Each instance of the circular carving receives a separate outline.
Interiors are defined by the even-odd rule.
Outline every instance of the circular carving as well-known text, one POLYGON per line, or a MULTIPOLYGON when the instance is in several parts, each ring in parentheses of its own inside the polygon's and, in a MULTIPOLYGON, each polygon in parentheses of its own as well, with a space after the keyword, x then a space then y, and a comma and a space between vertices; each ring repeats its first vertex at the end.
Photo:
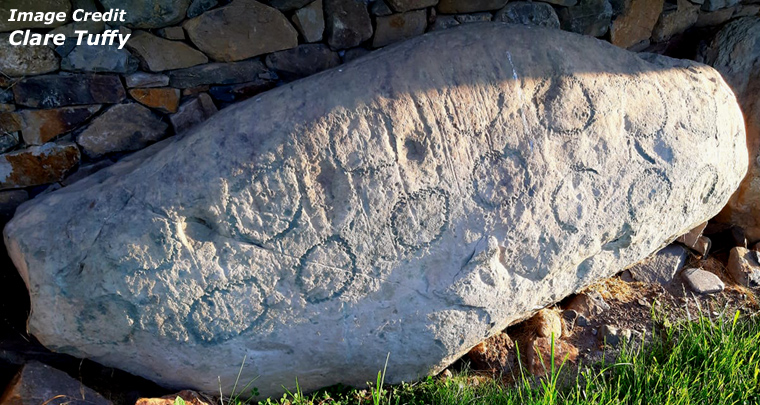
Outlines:
POLYGON ((647 213, 657 214, 665 204, 671 193, 672 189, 672 185, 670 181, 661 170, 655 169, 648 169, 633 182, 628 191, 629 214, 634 221, 638 221, 643 219, 647 213))
POLYGON ((440 189, 425 189, 416 192, 397 202, 393 210, 391 221, 391 226, 398 243, 408 248, 417 249, 428 246, 442 235, 445 227, 449 220, 449 202, 448 195, 440 189))
MULTIPOLYGON (((716 99, 719 95, 714 93, 710 93, 703 87, 695 86, 680 93, 681 99, 683 103, 683 113, 680 122, 680 124, 685 131, 690 134, 697 135, 703 140, 709 139, 712 136, 717 136, 718 132, 718 106, 716 99), (694 108, 695 106, 700 108, 694 108)), ((703 83, 697 83, 701 85, 707 85, 703 83)))
POLYGON ((334 155, 341 168, 347 172, 354 173, 367 173, 391 166, 395 161, 395 155, 389 141, 388 126, 386 122, 387 118, 380 112, 373 109, 365 108, 359 113, 337 118, 338 126, 331 129, 333 142, 334 155))
POLYGON ((295 171, 289 167, 282 167, 275 169, 262 169, 255 172, 252 177, 242 176, 235 176, 230 180, 228 191, 229 195, 226 208, 227 215, 233 235, 252 243, 263 243, 279 238, 293 228, 301 212, 301 196, 295 171))
POLYGON ((343 294, 353 281, 357 272, 356 263, 356 258, 346 241, 338 236, 333 236, 324 242, 309 249, 299 260, 296 281, 303 293, 307 302, 314 304, 336 298, 343 294))
POLYGON ((494 151, 483 156, 475 166, 473 172, 473 180, 476 200, 482 205, 488 208, 496 208, 502 206, 515 199, 527 189, 527 171, 524 163, 517 154, 512 153, 504 155, 494 151))
POLYGON ((595 108, 588 91, 581 81, 571 76, 560 76, 539 85, 535 100, 540 119, 549 130, 562 134, 577 134, 586 129, 594 122, 595 108))
POLYGON ((719 180, 718 170, 712 165, 709 164, 701 167, 693 178, 693 181, 689 183, 690 187, 690 197, 687 204, 684 205, 684 211, 685 213, 701 205, 711 203, 715 196, 716 197, 719 180))
POLYGON ((625 86, 624 103, 625 101, 625 130, 634 136, 646 138, 655 136, 660 131, 664 129, 668 118, 667 113, 668 110, 662 93, 659 87, 653 83, 645 80, 631 81, 625 86))
POLYGON ((253 278, 248 280, 232 283, 222 288, 211 290, 193 303, 189 316, 190 329, 198 339, 207 342, 220 342, 228 340, 251 329, 263 320, 268 308, 265 302, 264 292, 253 278))
POLYGON ((593 215, 597 208, 599 199, 601 195, 601 190, 597 187, 598 181, 598 175, 593 171, 589 170, 573 171, 565 177, 553 193, 552 200, 553 212, 556 220, 563 229, 573 233, 578 232, 580 226, 584 223, 593 215))

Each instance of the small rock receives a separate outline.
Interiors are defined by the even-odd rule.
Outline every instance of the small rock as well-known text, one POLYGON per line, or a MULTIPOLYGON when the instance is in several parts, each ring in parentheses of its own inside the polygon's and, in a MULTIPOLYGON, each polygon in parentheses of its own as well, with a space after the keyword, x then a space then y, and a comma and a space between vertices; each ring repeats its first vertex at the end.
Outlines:
POLYGON ((760 15, 760 4, 742 4, 736 11, 733 16, 735 18, 750 16, 760 15))
POLYGON ((667 284, 675 277, 676 273, 682 269, 685 264, 688 257, 688 252, 682 246, 673 244, 662 249, 653 255, 641 262, 627 269, 636 281, 651 283, 667 284))
POLYGON ((596 328, 592 328, 591 333, 592 331, 592 335, 596 336, 598 333, 597 329, 596 328))
POLYGON ((12 89, 4 89, 0 88, 0 104, 12 104, 15 102, 13 93, 12 89))
POLYGON ((126 96, 121 81, 117 75, 98 75, 72 74, 70 75, 48 75, 25 78, 17 83, 13 88, 16 104, 34 108, 52 108, 70 105, 111 104, 121 102, 126 96))
POLYGON ((579 314, 576 320, 575 324, 581 327, 587 327, 589 324, 588 318, 581 314, 579 314))
POLYGON ((311 75, 316 73, 339 65, 341 61, 337 53, 325 45, 321 44, 304 44, 292 49, 276 52, 271 54, 266 57, 266 65, 277 73, 279 77, 285 80, 293 80, 311 75))
POLYGON ((372 2, 370 6, 370 13, 374 16, 387 16, 393 14, 393 11, 384 0, 377 0, 372 2))
POLYGON ((167 40, 153 35, 144 31, 135 31, 130 39, 127 43, 127 47, 139 57, 144 68, 151 71, 156 72, 167 70, 186 68, 197 65, 207 63, 208 59, 204 54, 194 49, 183 42, 167 40))
POLYGON ((572 309, 583 315, 590 316, 597 315, 610 309, 609 305, 605 301, 599 292, 593 291, 589 291, 589 292, 576 295, 568 304, 566 309, 572 309))
POLYGON ((113 106, 91 122, 77 137, 77 142, 82 148, 84 153, 91 158, 96 158, 109 153, 139 150, 150 144, 163 138, 168 126, 163 122, 149 109, 137 103, 128 103, 113 106))
POLYGON ((437 18, 437 12, 435 8, 431 7, 432 8, 427 9, 428 13, 428 26, 434 24, 437 18))
POLYGON ((137 70, 139 61, 135 58, 125 49, 118 49, 117 45, 92 46, 88 45, 81 45, 73 48, 61 61, 61 69, 66 71, 89 72, 101 72, 127 74, 131 73, 137 70))
POLYGON ((557 339, 561 338, 563 329, 561 318, 558 311, 546 309, 543 309, 535 314, 527 323, 534 329, 537 336, 549 338, 553 336, 557 339))
MULTIPOLYGON (((272 52, 292 48, 298 45, 298 34, 296 30, 282 13, 276 9, 252 0, 236 0, 228 5, 207 12, 195 18, 186 21, 183 26, 189 38, 195 46, 216 61, 237 61, 272 52)), ((362 5, 366 10, 366 5, 361 2, 353 2, 362 5)))
POLYGON ((727 267, 727 271, 736 282, 743 286, 757 287, 760 286, 760 258, 757 251, 747 249, 743 247, 737 246, 730 251, 727 267))
POLYGON ((184 89, 213 84, 222 85, 245 83, 256 79, 274 82, 276 76, 272 74, 265 64, 258 60, 250 60, 248 61, 225 63, 211 63, 184 69, 168 72, 170 86, 172 87, 184 89))
POLYGON ((15 132, 20 131, 23 127, 23 122, 20 115, 16 112, 5 112, 0 114, 0 132, 15 132))
MULTIPOLYGON (((699 6, 693 4, 687 0, 678 0, 677 7, 663 12, 660 16, 652 32, 652 39, 656 42, 662 42, 666 41, 675 35, 685 31, 696 23, 699 15, 699 6)), ((683 238, 693 233, 694 230, 688 234, 681 237, 683 238)), ((699 232, 700 235, 704 227, 699 232)))
POLYGON ((453 378, 453 373, 447 368, 441 373, 441 377, 444 379, 449 379, 453 378))
POLYGON ((732 226, 730 229, 730 234, 733 241, 734 245, 740 247, 747 248, 748 244, 745 229, 739 226, 732 226))
POLYGON ((139 0, 99 0, 105 10, 118 8, 127 11, 125 15, 125 23, 128 27, 145 29, 154 28, 159 28, 176 24, 184 19, 191 0, 153 0, 149 1, 139 0))
POLYGON ((508 0, 440 0, 437 6, 438 11, 443 14, 451 14, 468 13, 497 10, 505 6, 508 0))
POLYGON ((361 47, 357 47, 346 50, 343 56, 343 63, 347 63, 354 60, 371 53, 371 50, 361 47))
POLYGON ((142 88, 163 87, 168 86, 170 78, 164 74, 160 74, 141 72, 135 73, 125 77, 127 88, 134 88, 138 87, 142 88))
POLYGON ((714 294, 723 291, 725 287, 724 284, 719 277, 712 273, 698 268, 690 268, 685 270, 681 274, 681 276, 690 288, 693 291, 700 294, 714 294))
POLYGON ((608 324, 604 324, 600 330, 599 337, 602 341, 604 343, 610 346, 615 347, 619 345, 624 341, 631 343, 632 331, 629 329, 620 329, 614 326, 608 324))
POLYGON ((192 1, 188 8, 187 13, 187 18, 193 18, 198 16, 218 5, 218 0, 192 0, 192 1))
POLYGON ((349 0, 324 0, 325 25, 325 29, 328 45, 334 49, 345 49, 355 47, 372 37, 373 30, 368 10, 366 5, 363 1, 349 0))
POLYGON ((515 2, 510 2, 495 14, 494 20, 508 23, 539 26, 549 28, 559 29, 560 25, 558 17, 552 6, 546 3, 523 1, 517 1, 515 2))
POLYGON ((493 372, 499 372, 511 370, 516 360, 516 355, 515 344, 507 334, 502 332, 480 343, 470 350, 467 355, 472 363, 474 369, 480 371, 485 370, 493 372))
POLYGON ((165 113, 176 113, 179 106, 180 94, 180 89, 170 88, 142 88, 138 89, 133 89, 129 90, 129 94, 137 101, 141 104, 165 113))
POLYGON ((20 132, 2 132, 0 135, 0 153, 4 153, 10 150, 15 147, 19 144, 20 136, 20 132))
MULTIPOLYGON (((552 338, 540 337, 530 342, 528 346, 526 355, 527 367, 530 373, 537 376, 546 375, 551 368, 552 350, 552 338)), ((562 340, 555 340, 553 345, 554 367, 559 367, 566 362, 575 362, 578 356, 578 351, 576 347, 562 340)))
POLYGON ((218 111, 210 97, 206 93, 202 93, 197 97, 182 104, 176 113, 171 116, 170 120, 175 130, 175 133, 180 134, 206 120, 218 111))
POLYGON ((90 105, 88 106, 78 106, 39 110, 23 110, 18 112, 22 122, 21 133, 26 144, 31 145, 41 145, 64 133, 74 130, 84 123, 100 110, 101 105, 90 105))
POLYGON ((702 11, 710 12, 735 6, 739 4, 741 0, 705 0, 701 7, 702 11))
POLYGON ((54 21, 50 24, 47 24, 43 21, 10 21, 12 9, 28 12, 37 13, 37 12, 46 13, 52 12, 57 13, 64 12, 67 16, 71 15, 71 4, 69 0, 3 0, 0 9, 0 32, 6 32, 31 28, 41 28, 48 29, 60 26, 66 23, 66 21, 54 21))
POLYGON ((174 26, 176 27, 169 27, 161 29, 157 31, 158 35, 165 39, 172 40, 176 40, 181 41, 185 39, 185 35, 183 27, 174 26))
POLYGON ((37 75, 52 72, 59 68, 59 62, 53 50, 45 46, 14 46, 9 43, 9 34, 0 34, 0 70, 4 74, 13 77, 37 75))
POLYGON ((703 258, 707 256, 710 251, 712 244, 711 239, 705 236, 700 236, 697 241, 691 249, 699 256, 703 258))
POLYGON ((612 6, 608 0, 581 0, 581 2, 575 6, 561 9, 557 12, 561 27, 564 30, 591 36, 600 37, 606 34, 610 25, 612 16, 612 6))
POLYGON ((633 278, 632 274, 629 270, 625 270, 619 274, 620 279, 625 282, 629 283, 637 281, 633 278))
POLYGON ((574 324, 577 319, 578 319, 579 315, 577 311, 570 309, 571 310, 567 310, 563 311, 563 315, 562 316, 566 323, 570 324, 574 324))
POLYGON ((303 7, 313 0, 266 0, 267 4, 282 11, 292 11, 303 7))
POLYGON ((207 85, 203 85, 199 86, 185 89, 182 90, 182 96, 185 97, 191 97, 196 96, 201 93, 206 93, 210 90, 211 86, 207 85))
POLYGON ((323 10, 322 0, 316 0, 305 7, 298 10, 293 14, 292 19, 295 26, 301 34, 306 42, 318 42, 322 40, 325 27, 324 15, 323 10))
POLYGON ((455 16, 449 15, 442 16, 438 16, 435 21, 430 28, 430 31, 434 31, 446 29, 454 27, 460 25, 460 23, 455 16))
MULTIPOLYGON (((438 3, 438 0, 387 0, 388 5, 396 12, 406 12, 406 11, 422 9, 429 7, 434 6, 438 3)), ((375 3, 385 3, 382 1, 378 1, 375 3)), ((382 16, 382 14, 372 14, 382 16)))
POLYGON ((7 190, 5 191, 0 191, 0 225, 3 225, 11 219, 15 213, 17 207, 30 198, 26 190, 7 190))
POLYGON ((175 405, 176 397, 182 398, 185 404, 190 405, 211 405, 212 402, 197 392, 189 390, 183 390, 178 393, 157 398, 139 398, 135 404, 136 405, 175 405))
POLYGON ((208 91, 209 93, 214 99, 224 103, 230 103, 239 102, 247 99, 259 94, 272 88, 274 85, 271 81, 263 80, 259 80, 250 82, 225 86, 217 86, 211 87, 208 91))
POLYGON ((0 189, 22 188, 53 183, 61 180, 80 162, 80 153, 75 144, 67 143, 55 144, 51 142, 41 146, 34 146, 24 149, 0 155, 0 173, 4 173, 4 178, 0 179, 0 189))
POLYGON ((423 34, 427 25, 427 14, 425 10, 418 10, 392 15, 385 17, 376 17, 376 26, 373 41, 373 47, 378 48, 406 39, 423 34))
POLYGON ((610 27, 610 40, 612 44, 624 48, 629 48, 649 39, 663 9, 664 4, 664 0, 639 0, 630 2, 629 6, 624 9, 622 13, 613 20, 610 27))
POLYGON ((457 21, 462 24, 470 23, 483 22, 488 22, 492 20, 493 16, 490 12, 483 12, 482 13, 462 14, 454 16, 457 21))
POLYGON ((69 376, 68 374, 36 361, 31 361, 26 364, 13 379, 6 389, 0 401, 1 405, 35 405, 44 404, 57 405, 61 404, 78 405, 112 405, 109 401, 93 390, 85 386, 79 381, 69 376))
POLYGON ((706 11, 700 10, 697 21, 692 27, 699 28, 710 27, 714 26, 718 26, 723 24, 731 19, 738 7, 731 7, 729 8, 722 9, 715 11, 706 11))
POLYGON ((683 244, 687 247, 692 248, 697 242, 708 224, 708 222, 704 222, 685 234, 676 239, 676 242, 683 244))

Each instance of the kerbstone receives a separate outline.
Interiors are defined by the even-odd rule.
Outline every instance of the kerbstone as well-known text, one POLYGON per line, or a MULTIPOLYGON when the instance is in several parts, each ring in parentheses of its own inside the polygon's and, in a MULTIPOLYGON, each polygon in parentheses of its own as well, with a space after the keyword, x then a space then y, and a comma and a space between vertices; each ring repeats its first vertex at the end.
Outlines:
POLYGON ((295 389, 294 374, 304 392, 339 383, 360 387, 376 377, 390 351, 385 383, 408 381, 441 371, 488 336, 496 335, 510 324, 636 262, 719 212, 746 173, 747 155, 742 117, 735 98, 717 71, 705 65, 650 55, 648 60, 590 37, 512 24, 473 24, 420 36, 347 64, 275 89, 225 109, 184 134, 150 147, 79 182, 24 203, 4 230, 5 244, 30 293, 29 332, 50 348, 130 371, 167 385, 212 391, 232 392, 242 358, 248 359, 238 381, 254 381, 262 398, 295 389), (684 100, 689 93, 715 101, 716 109, 684 100), (708 173, 708 181, 692 178, 708 173))

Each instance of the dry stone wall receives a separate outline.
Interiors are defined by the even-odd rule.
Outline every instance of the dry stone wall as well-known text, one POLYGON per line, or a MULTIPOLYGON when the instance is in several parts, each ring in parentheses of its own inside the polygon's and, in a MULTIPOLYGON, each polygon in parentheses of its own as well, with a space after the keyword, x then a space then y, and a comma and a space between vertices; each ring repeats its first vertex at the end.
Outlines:
MULTIPOLYGON (((0 184, 1 194, 24 190, 32 197, 50 186, 60 187, 66 177, 83 167, 88 173, 161 139, 183 133, 222 108, 275 87, 351 61, 371 51, 428 32, 476 22, 500 22, 538 25, 599 37, 621 47, 665 53, 678 53, 695 47, 689 35, 696 30, 717 29, 732 19, 758 14, 760 6, 756 1, 716 0, 547 0, 543 2, 492 0, 192 0, 121 1, 107 0, 6 0, 0 13, 0 162, 6 169, 0 184), (116 8, 127 11, 123 27, 101 22, 9 22, 10 8, 28 11, 63 11, 70 17, 72 10, 100 11, 116 8), (64 33, 69 39, 61 46, 10 46, 8 39, 11 30, 32 29, 39 33, 64 33), (132 34, 126 47, 75 45, 76 29, 96 34, 111 29, 132 34), (34 159, 17 159, 13 156, 40 156, 34 159), (80 150, 75 156, 69 152, 73 146, 80 150), (50 143, 42 152, 34 147, 50 143)), ((0 199, 14 205, 18 198, 0 199)), ((15 205, 0 207, 11 212, 15 205)))

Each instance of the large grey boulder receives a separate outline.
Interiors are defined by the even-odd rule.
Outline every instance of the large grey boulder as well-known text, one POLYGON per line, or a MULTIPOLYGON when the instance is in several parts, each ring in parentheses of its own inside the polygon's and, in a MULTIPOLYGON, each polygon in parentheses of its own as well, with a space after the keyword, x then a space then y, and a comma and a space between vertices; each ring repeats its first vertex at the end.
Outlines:
POLYGON ((744 176, 748 164, 742 117, 733 95, 716 71, 704 65, 649 55, 650 61, 593 38, 553 30, 509 24, 474 24, 428 34, 228 107, 182 137, 159 143, 72 185, 25 203, 3 232, 7 249, 30 291, 32 309, 28 329, 49 348, 121 368, 167 385, 213 391, 231 392, 244 357, 240 382, 254 381, 262 396, 276 395, 297 382, 304 391, 337 383, 360 385, 375 378, 389 352, 386 382, 415 379, 441 370, 484 339, 536 310, 638 261, 717 213, 744 176))

